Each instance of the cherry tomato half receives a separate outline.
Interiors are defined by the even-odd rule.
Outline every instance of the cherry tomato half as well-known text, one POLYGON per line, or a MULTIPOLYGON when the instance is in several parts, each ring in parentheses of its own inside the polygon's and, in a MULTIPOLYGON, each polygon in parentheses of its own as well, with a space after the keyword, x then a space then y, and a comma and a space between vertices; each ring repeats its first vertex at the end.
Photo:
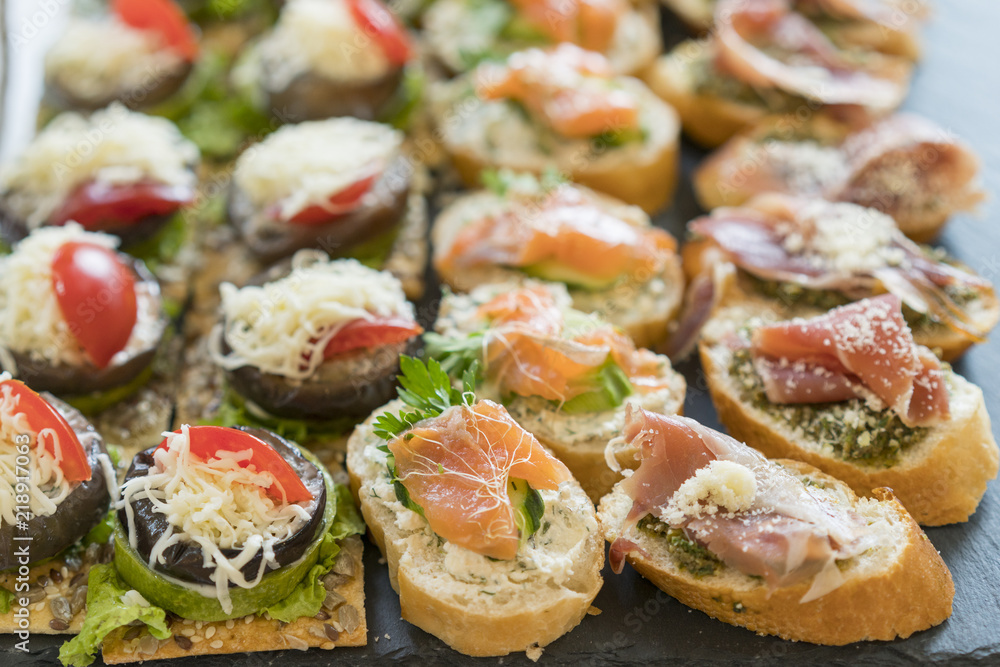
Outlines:
POLYGON ((183 11, 173 0, 112 0, 112 8, 125 24, 137 29, 157 33, 161 38, 165 47, 175 51, 188 62, 193 61, 197 58, 199 50, 197 39, 183 11))
POLYGON ((18 380, 0 381, 0 392, 6 395, 9 391, 17 402, 17 412, 23 412, 31 429, 39 434, 39 441, 43 448, 56 458, 65 479, 70 482, 80 482, 90 480, 92 476, 92 470, 85 451, 76 433, 59 411, 37 393, 18 380), (55 444, 57 440, 59 444, 57 452, 55 444))
MULTIPOLYGON (((274 479, 274 484, 264 490, 271 497, 280 501, 282 497, 282 489, 287 503, 305 502, 313 497, 291 465, 272 447, 262 440, 244 431, 233 428, 217 426, 192 426, 188 429, 191 453, 207 461, 217 457, 218 452, 241 452, 249 449, 252 453, 250 459, 239 462, 243 468, 253 464, 258 472, 269 471, 274 479)), ((166 438, 157 449, 164 449, 167 445, 166 438)))
POLYGON ((57 250, 52 261, 52 283, 60 310, 74 336, 94 364, 99 368, 105 368, 116 353, 126 346, 137 320, 138 312, 134 271, 123 262, 116 252, 100 245, 87 242, 67 242, 57 250))
POLYGON ((174 186, 151 182, 142 182, 118 185, 90 181, 79 186, 73 190, 60 207, 49 219, 51 225, 62 225, 69 221, 75 221, 91 232, 112 229, 117 225, 136 223, 149 216, 171 214, 194 200, 195 193, 192 187, 174 186))
POLYGON ((342 215, 352 212, 358 208, 365 193, 367 193, 377 178, 378 174, 374 174, 360 180, 333 194, 325 205, 313 205, 303 209, 290 218, 288 222, 301 225, 317 225, 326 223, 342 215))
POLYGON ((345 324, 328 343, 324 350, 324 358, 328 359, 336 355, 357 349, 368 348, 402 342, 422 333, 423 329, 414 321, 404 317, 395 316, 353 320, 345 324))
POLYGON ((409 36, 397 17, 380 0, 348 0, 347 4, 356 23, 361 27, 363 31, 374 39, 391 64, 398 66, 404 65, 411 57, 412 49, 409 36))

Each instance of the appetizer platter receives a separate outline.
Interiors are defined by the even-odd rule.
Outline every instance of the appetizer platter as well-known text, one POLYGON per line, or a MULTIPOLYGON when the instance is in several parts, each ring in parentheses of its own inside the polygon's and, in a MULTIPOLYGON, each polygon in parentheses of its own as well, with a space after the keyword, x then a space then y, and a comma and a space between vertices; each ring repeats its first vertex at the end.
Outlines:
MULTIPOLYGON (((400 0, 79 0, 56 9, 51 46, 23 49, 22 9, 7 14, 7 66, 37 78, 37 115, 0 162, 0 656, 15 664, 82 666, 153 661, 158 665, 483 664, 968 664, 1000 660, 1000 513, 995 419, 999 417, 1000 232, 993 225, 1000 174, 994 120, 974 53, 998 52, 986 27, 1000 19, 997 9, 907 0, 400 0)), ((5 108, 36 107, 8 85, 5 108)))

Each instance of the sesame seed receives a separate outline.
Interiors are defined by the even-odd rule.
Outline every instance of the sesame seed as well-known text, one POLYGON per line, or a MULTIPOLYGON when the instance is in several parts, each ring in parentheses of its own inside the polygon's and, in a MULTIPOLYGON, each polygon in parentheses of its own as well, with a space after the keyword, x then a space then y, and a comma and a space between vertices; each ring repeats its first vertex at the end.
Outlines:
POLYGON ((209 646, 214 649, 220 649, 222 648, 224 644, 222 640, 215 640, 210 643, 209 646))
POLYGON ((213 626, 209 626, 208 628, 207 626, 205 633, 205 637, 206 639, 210 639, 214 636, 216 632, 216 628, 213 626))

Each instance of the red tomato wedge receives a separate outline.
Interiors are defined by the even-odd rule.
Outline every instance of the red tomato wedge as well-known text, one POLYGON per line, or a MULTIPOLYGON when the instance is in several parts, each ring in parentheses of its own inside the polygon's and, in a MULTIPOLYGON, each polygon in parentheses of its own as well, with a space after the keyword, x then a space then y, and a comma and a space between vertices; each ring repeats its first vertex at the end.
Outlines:
POLYGON ((173 0, 112 0, 112 10, 126 24, 139 30, 154 32, 160 36, 165 47, 176 52, 187 61, 193 61, 197 58, 199 51, 197 39, 184 13, 173 0))
MULTIPOLYGON (((249 449, 252 453, 250 459, 239 462, 243 468, 253 464, 258 472, 268 471, 274 477, 274 485, 265 489, 266 494, 279 501, 285 500, 289 503, 306 502, 314 498, 291 466, 275 449, 259 438, 239 429, 217 426, 192 426, 188 429, 191 453, 207 461, 217 457, 217 452, 242 452, 249 449)), ((157 449, 166 449, 168 440, 164 439, 157 449)), ((181 434, 180 429, 174 433, 181 434)))
POLYGON ((571 479, 571 474, 564 464, 546 452, 533 435, 521 428, 500 405, 484 399, 473 407, 465 406, 454 407, 391 441, 388 446, 394 457, 396 472, 411 497, 421 507, 433 531, 449 541, 491 558, 510 560, 517 555, 519 536, 507 485, 510 478, 525 480, 535 489, 556 489, 561 482, 571 479))
POLYGON ((393 65, 402 66, 410 59, 412 52, 410 39, 405 29, 396 16, 380 0, 348 0, 347 4, 355 21, 365 33, 373 38, 393 65))
POLYGON ((327 344, 324 350, 324 358, 328 359, 336 355, 353 350, 403 342, 423 332, 422 327, 412 320, 401 316, 391 316, 387 317, 375 316, 369 319, 363 318, 351 321, 344 325, 327 344))
POLYGON ((112 228, 117 224, 129 224, 138 222, 149 216, 171 214, 195 199, 195 189, 184 186, 173 186, 152 182, 143 182, 122 185, 106 184, 92 181, 78 186, 51 216, 49 222, 54 225, 62 225, 69 221, 76 221, 89 231, 101 231, 112 228))
POLYGON ((7 380, 0 383, 0 391, 6 397, 9 393, 17 402, 17 413, 24 413, 31 429, 39 434, 39 444, 56 458, 65 479, 70 482, 80 482, 90 480, 92 476, 92 470, 85 451, 76 433, 62 415, 49 403, 37 393, 18 380, 7 380))
POLYGON ((335 218, 353 211, 359 207, 362 198, 369 190, 379 175, 377 173, 361 179, 332 195, 324 205, 312 205, 300 211, 290 218, 287 222, 303 225, 319 225, 330 221, 335 218))
POLYGON ((138 313, 134 273, 113 250, 89 242, 67 242, 57 250, 52 261, 52 284, 60 310, 74 336, 94 364, 99 368, 105 368, 116 353, 125 347, 136 324, 138 313))

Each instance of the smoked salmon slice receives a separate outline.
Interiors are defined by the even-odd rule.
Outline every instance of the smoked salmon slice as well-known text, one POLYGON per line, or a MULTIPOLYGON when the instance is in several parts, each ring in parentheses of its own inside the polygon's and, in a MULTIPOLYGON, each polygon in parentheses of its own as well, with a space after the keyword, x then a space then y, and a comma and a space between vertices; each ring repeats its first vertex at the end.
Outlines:
POLYGON ((613 85, 613 71, 607 59, 599 53, 582 49, 572 44, 564 43, 549 50, 530 49, 512 54, 506 63, 484 63, 476 70, 475 85, 477 97, 484 100, 512 99, 520 103, 555 132, 566 138, 586 138, 639 129, 639 108, 637 100, 625 90, 613 85))
POLYGON ((500 405, 484 399, 473 406, 453 406, 439 416, 425 421, 392 440, 388 446, 395 460, 396 474, 413 500, 421 509, 432 530, 446 540, 488 557, 505 560, 515 558, 520 540, 513 507, 508 492, 508 480, 514 479, 526 480, 532 488, 553 490, 572 477, 566 466, 547 452, 532 435, 519 426, 500 405))
POLYGON ((949 413, 948 394, 940 364, 932 354, 917 347, 903 316, 899 297, 887 294, 837 308, 824 315, 806 320, 798 319, 757 328, 753 333, 751 344, 755 356, 767 363, 755 365, 765 382, 765 391, 769 400, 776 403, 812 403, 843 400, 842 393, 850 387, 853 395, 864 397, 874 394, 909 426, 929 426, 948 419, 949 413), (781 369, 780 382, 774 377, 774 369, 781 369), (824 380, 829 382, 831 395, 823 389, 824 380))
POLYGON ((640 549, 628 536, 642 518, 651 515, 680 530, 690 540, 706 548, 723 563, 743 573, 763 577, 771 587, 793 585, 826 570, 828 574, 818 586, 819 578, 804 599, 817 597, 828 591, 831 580, 836 586, 836 561, 862 553, 871 544, 865 521, 852 511, 840 509, 813 494, 787 471, 744 444, 683 417, 657 414, 629 405, 623 437, 638 448, 641 459, 637 471, 619 483, 633 502, 620 536, 611 544, 610 561, 614 572, 620 573, 627 555, 640 549), (683 484, 716 460, 733 462, 748 469, 755 477, 756 489, 750 507, 737 513, 718 508, 712 511, 678 514, 674 497, 683 484))
POLYGON ((628 9, 628 3, 624 0, 514 0, 510 3, 535 27, 551 37, 555 42, 571 42, 591 51, 606 51, 610 45, 620 18, 628 9))
POLYGON ((624 276, 653 276, 662 273, 670 255, 676 251, 676 241, 666 232, 656 228, 633 225, 603 210, 588 193, 575 186, 567 184, 558 187, 539 200, 524 201, 512 200, 508 208, 496 215, 484 218, 463 228, 442 260, 443 265, 458 268, 492 265, 525 268, 544 262, 552 262, 601 282, 610 282, 624 276))

